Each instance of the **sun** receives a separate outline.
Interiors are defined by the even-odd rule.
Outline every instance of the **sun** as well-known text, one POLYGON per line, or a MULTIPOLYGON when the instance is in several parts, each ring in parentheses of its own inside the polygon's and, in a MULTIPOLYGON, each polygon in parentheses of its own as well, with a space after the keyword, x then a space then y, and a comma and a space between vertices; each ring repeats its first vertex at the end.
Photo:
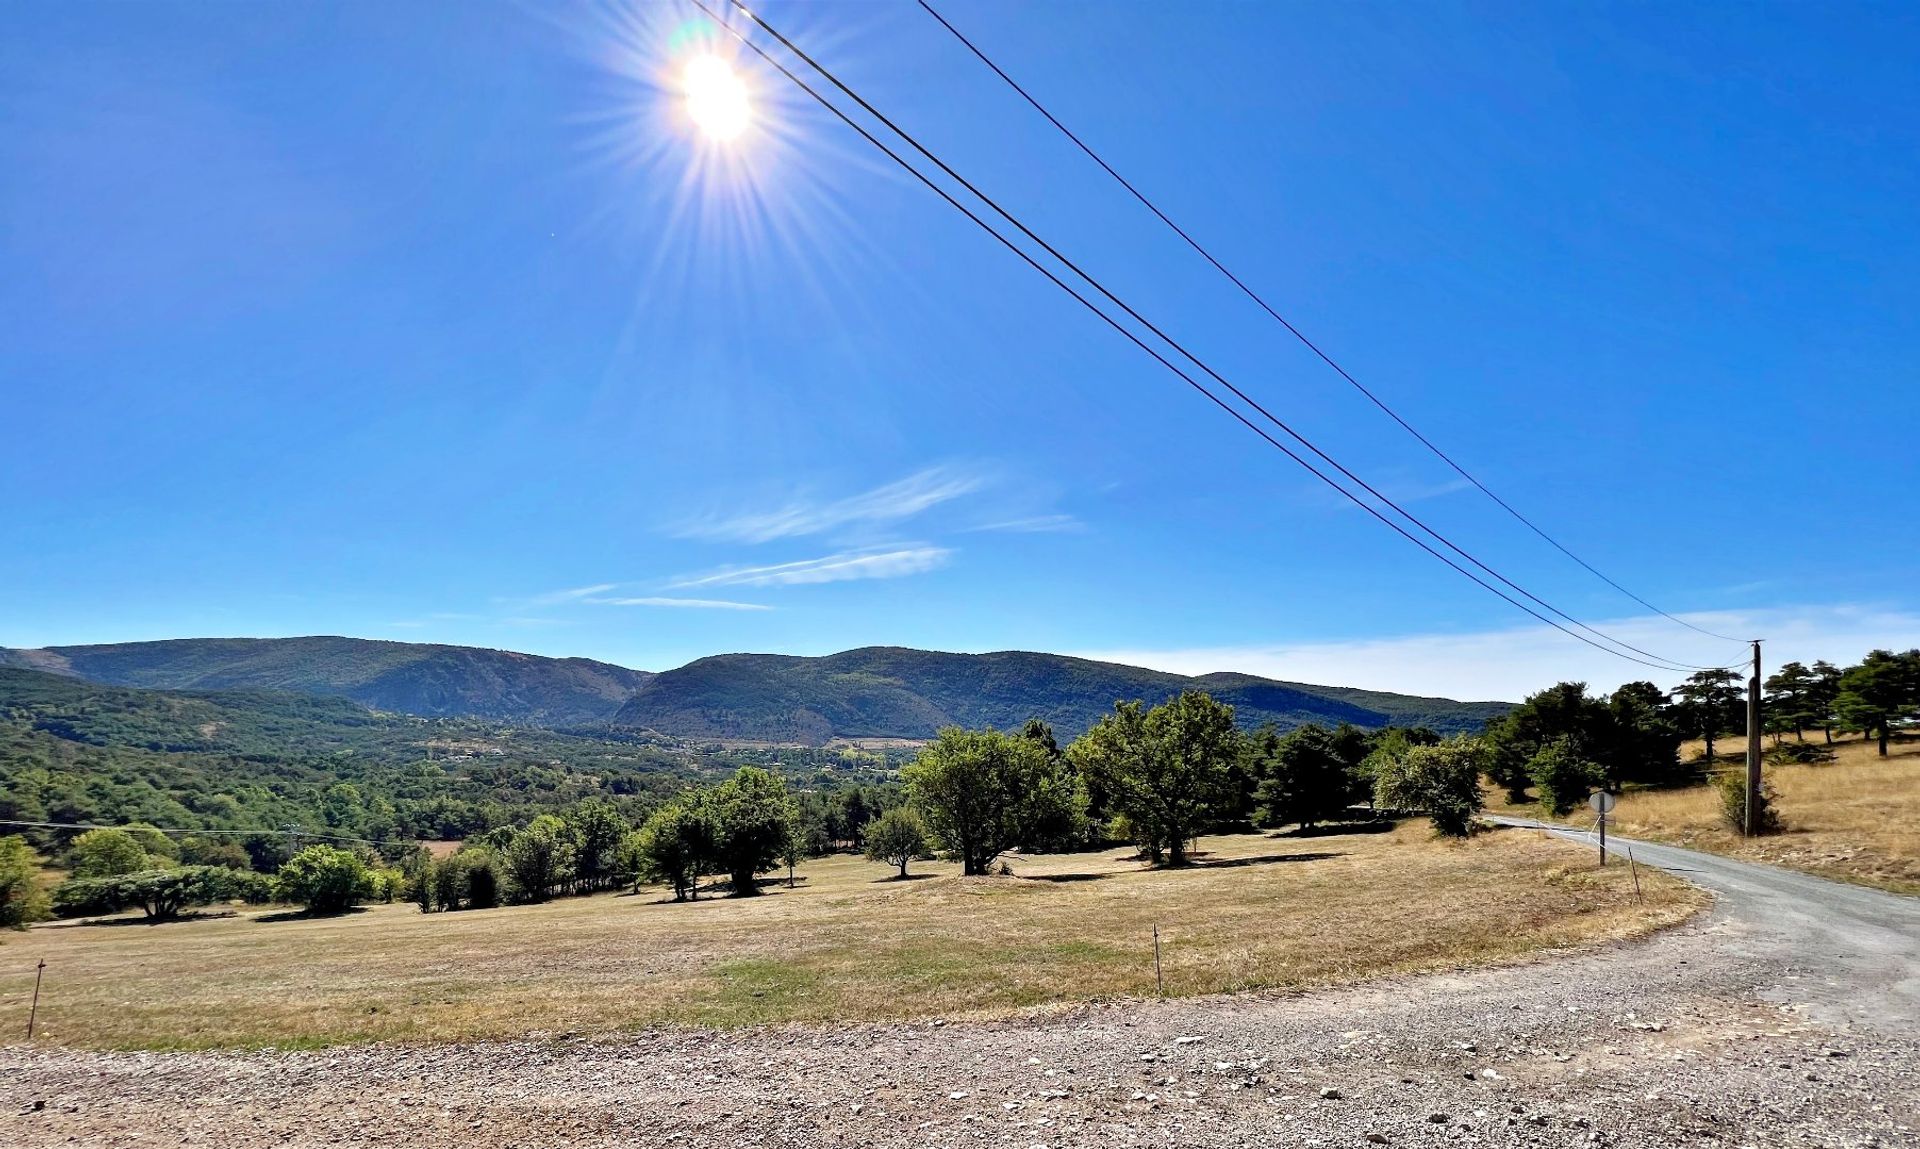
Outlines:
POLYGON ((750 124, 751 112, 746 87, 726 61, 712 54, 704 54, 693 59, 686 66, 683 83, 687 112, 695 124, 710 138, 723 142, 737 138, 750 124))

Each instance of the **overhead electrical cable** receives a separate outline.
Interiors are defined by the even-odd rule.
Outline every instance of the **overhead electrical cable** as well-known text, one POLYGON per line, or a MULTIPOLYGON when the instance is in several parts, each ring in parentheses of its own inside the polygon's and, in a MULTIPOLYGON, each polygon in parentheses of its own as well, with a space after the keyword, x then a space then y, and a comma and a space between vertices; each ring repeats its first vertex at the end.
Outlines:
POLYGON ((1279 429, 1432 538, 1535 604, 1605 641, 1657 662, 1671 663, 1670 670, 1709 669, 1656 655, 1598 630, 1527 591, 1457 545, 1349 470, 1229 381, 1113 293, 941 159, 739 0, 728 0, 735 7, 908 144, 1090 286, 1279 429))
POLYGON ((985 204, 1135 320, 1281 430, 1414 525, 1518 593, 1603 640, 1646 657, 1634 657, 1575 632, 1512 597, 1430 546, 1276 439, 1062 279, 891 148, 738 29, 733 28, 703 0, 689 0, 725 30, 871 144, 1007 248, 1191 386, 1329 486, 1410 541, 1516 608, 1590 646, 1640 665, 1671 672, 1700 668, 1646 652, 1598 631, 1537 598, 1451 542, 1359 478, 1205 364, 979 190, 738 0, 730 1, 758 25, 985 204))
POLYGON ((274 835, 299 839, 310 839, 380 845, 396 842, 414 841, 410 839, 391 839, 386 841, 286 828, 253 830, 155 827, 142 823, 133 823, 114 825, 0 819, 0 826, 80 830, 123 829, 152 830, 159 833, 195 836, 215 836, 219 835, 250 836, 274 835))
POLYGON ((1285 317, 1079 137, 925 0, 916 0, 922 8, 1080 150, 1229 281, 1370 402, 1481 493, 1569 559, 1624 596, 1665 619, 1702 634, 1729 642, 1742 641, 1697 625, 1661 609, 1593 566, 1504 499, 1427 437, 1285 317))

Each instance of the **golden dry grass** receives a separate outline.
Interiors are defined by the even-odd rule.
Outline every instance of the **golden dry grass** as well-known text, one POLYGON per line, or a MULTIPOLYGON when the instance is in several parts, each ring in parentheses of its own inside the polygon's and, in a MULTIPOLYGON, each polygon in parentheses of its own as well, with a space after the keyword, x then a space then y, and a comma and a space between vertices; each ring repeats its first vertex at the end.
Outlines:
MULTIPOLYGON (((1821 876, 1908 894, 1920 894, 1920 738, 1893 742, 1887 759, 1879 758, 1875 742, 1848 735, 1834 741, 1835 762, 1822 765, 1766 766, 1764 775, 1775 790, 1785 833, 1747 841, 1725 827, 1721 820, 1719 798, 1710 785, 1671 790, 1630 791, 1622 796, 1609 825, 1618 833, 1801 870, 1821 876)), ((1743 769, 1744 741, 1731 739, 1716 742, 1717 770, 1743 769)), ((1490 811, 1537 817, 1536 807, 1509 805, 1497 789, 1486 794, 1490 811)), ((1682 746, 1682 755, 1692 760, 1704 752, 1697 740, 1682 746)), ((1568 817, 1582 825, 1592 817, 1583 809, 1568 817)), ((1816 731, 1808 741, 1823 740, 1816 731)))
POLYGON ((1167 993, 1184 994, 1344 982, 1364 977, 1510 959, 1541 949, 1641 934, 1689 915, 1703 897, 1678 881, 1646 874, 1646 903, 1637 903, 1623 867, 1596 874, 1585 850, 1516 830, 1456 843, 1433 841, 1422 824, 1392 830, 1297 839, 1253 835, 1205 839, 1204 867, 1150 872, 1112 852, 1017 859, 1018 877, 960 879, 951 865, 925 864, 917 881, 887 881, 889 869, 846 856, 808 862, 800 886, 749 899, 667 904, 655 893, 562 900, 540 906, 429 915, 399 904, 329 920, 275 920, 257 913, 167 925, 41 926, 0 951, 0 1024, 22 1017, 35 959, 48 960, 42 1034, 58 1042, 111 1047, 302 1046, 373 1039, 460 1040, 574 1031, 588 1034, 664 1025, 719 1025, 989 1014, 1072 1001, 1154 993, 1152 926, 1161 927, 1167 993))
POLYGON ((1837 762, 1826 765, 1767 766, 1765 776, 1776 792, 1776 805, 1786 829, 1781 835, 1747 840, 1721 825, 1719 799, 1710 787, 1628 794, 1622 798, 1613 821, 1622 834, 1643 836, 1907 894, 1920 894, 1920 743, 1896 744, 1887 759, 1879 759, 1873 744, 1856 739, 1836 744, 1837 762))

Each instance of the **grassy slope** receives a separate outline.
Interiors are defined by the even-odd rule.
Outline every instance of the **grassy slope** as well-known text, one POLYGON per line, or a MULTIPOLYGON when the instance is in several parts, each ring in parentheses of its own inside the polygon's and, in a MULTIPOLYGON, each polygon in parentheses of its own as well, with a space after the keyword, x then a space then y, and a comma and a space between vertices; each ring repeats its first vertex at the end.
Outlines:
MULTIPOLYGON (((42 1030, 53 1041, 102 1046, 308 1045, 372 1039, 453 1040, 683 1024, 726 1025, 992 1013, 1154 991, 1151 927, 1160 925, 1169 994, 1339 983, 1372 976, 1512 959, 1535 950, 1642 933, 1682 918, 1703 901, 1693 889, 1658 877, 1637 905, 1623 868, 1596 873, 1578 848, 1514 830, 1462 843, 1433 842, 1421 824, 1389 832, 1294 839, 1252 835, 1204 840, 1207 867, 1156 873, 1108 852, 1016 860, 1017 878, 959 879, 948 864, 917 865, 918 881, 891 881, 889 869, 846 856, 807 862, 799 889, 776 888, 758 899, 663 903, 657 893, 563 900, 542 906, 422 916, 411 906, 383 906, 338 919, 269 921, 253 914, 169 925, 42 926, 8 949, 49 960, 42 1030)), ((0 962, 0 1014, 11 1016, 31 987, 30 961, 0 962)))
POLYGON ((1472 703, 1278 682, 1245 675, 1221 674, 1197 678, 1049 654, 1014 652, 968 655, 893 648, 864 648, 820 658, 762 655, 717 655, 653 677, 612 721, 683 736, 819 742, 835 736, 928 738, 944 725, 1014 727, 1035 715, 1049 721, 1063 738, 1078 734, 1121 699, 1160 701, 1184 689, 1206 689, 1235 707, 1245 726, 1272 720, 1287 729, 1312 720, 1330 724, 1348 721, 1367 726, 1426 723, 1444 731, 1478 729, 1506 704, 1472 703))

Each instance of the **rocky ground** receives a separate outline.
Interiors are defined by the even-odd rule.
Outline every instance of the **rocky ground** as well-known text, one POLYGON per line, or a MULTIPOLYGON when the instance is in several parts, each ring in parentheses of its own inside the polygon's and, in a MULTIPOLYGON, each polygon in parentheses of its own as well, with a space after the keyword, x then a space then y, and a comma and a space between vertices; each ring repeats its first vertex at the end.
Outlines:
MULTIPOLYGON (((525 1042, 455 1047, 364 1047, 301 1053, 110 1054, 15 1047, 0 1049, 0 1146, 168 1146, 407 1145, 434 1149, 482 1146, 1193 1146, 1920 1146, 1920 1040, 1911 937, 1920 913, 1912 899, 1854 902, 1852 891, 1784 920, 1772 901, 1737 887, 1774 879, 1751 866, 1732 875, 1688 874, 1723 895, 1711 914, 1653 940, 1496 970, 1390 981, 1323 993, 1101 1005, 1022 1020, 644 1035, 611 1043, 547 1035, 525 1042), (1859 912, 1877 920, 1834 930, 1833 921, 1859 912)), ((1798 887, 1777 887, 1775 894, 1804 904, 1798 887)))

